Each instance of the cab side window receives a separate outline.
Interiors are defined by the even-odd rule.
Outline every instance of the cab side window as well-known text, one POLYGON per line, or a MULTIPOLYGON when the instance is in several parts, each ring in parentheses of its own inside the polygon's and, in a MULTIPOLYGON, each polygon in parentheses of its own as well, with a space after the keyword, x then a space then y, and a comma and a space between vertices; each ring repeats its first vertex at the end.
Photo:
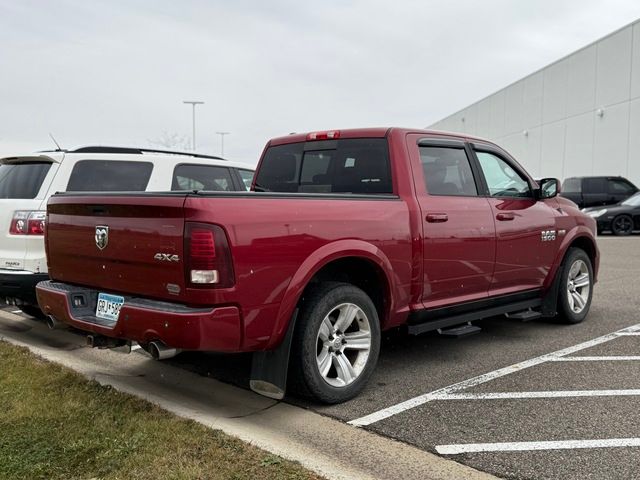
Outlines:
POLYGON ((524 178, 505 161, 499 157, 491 153, 477 151, 476 153, 488 187, 491 197, 532 197, 531 189, 526 179, 524 178))
POLYGON ((617 179, 608 179, 609 193, 621 194, 625 194, 632 195, 635 191, 634 187, 625 181, 617 179))
POLYGON ((419 146, 420 155, 427 192, 431 195, 460 196, 477 196, 478 193, 469 160, 464 149, 459 148, 428 146, 419 146))
POLYGON ((601 177, 595 177, 593 178, 585 178, 583 185, 583 193, 589 194, 600 193, 606 193, 606 179, 601 177))

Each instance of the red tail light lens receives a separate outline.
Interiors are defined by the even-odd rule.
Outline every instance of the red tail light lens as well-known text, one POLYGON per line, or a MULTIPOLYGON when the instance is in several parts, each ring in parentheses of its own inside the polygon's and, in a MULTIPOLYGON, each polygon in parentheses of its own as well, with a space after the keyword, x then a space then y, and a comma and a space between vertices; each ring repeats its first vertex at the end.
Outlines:
POLYGON ((15 211, 10 226, 9 233, 13 235, 44 235, 46 216, 46 211, 15 211))
POLYGON ((191 229, 190 254, 191 269, 206 270, 214 269, 215 265, 215 240, 213 231, 199 228, 195 228, 191 229))
POLYGON ((187 223, 185 227, 185 254, 187 261, 185 262, 187 282, 190 286, 227 287, 233 286, 235 282, 231 254, 226 234, 221 226, 197 223, 187 223))

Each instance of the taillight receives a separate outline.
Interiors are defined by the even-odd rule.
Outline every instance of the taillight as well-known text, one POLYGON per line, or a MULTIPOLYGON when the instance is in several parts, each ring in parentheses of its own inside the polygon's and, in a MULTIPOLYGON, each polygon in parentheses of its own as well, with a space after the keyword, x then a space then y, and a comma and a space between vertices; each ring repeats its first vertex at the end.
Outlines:
POLYGON ((185 262, 187 282, 193 286, 204 286, 227 287, 233 286, 235 281, 234 276, 231 254, 226 234, 220 226, 207 224, 187 222, 185 226, 185 262))
POLYGON ((340 131, 334 130, 335 131, 313 132, 308 134, 306 138, 307 141, 320 140, 325 140, 338 139, 340 136, 340 131))
POLYGON ((15 211, 11 221, 9 233, 13 235, 44 235, 46 216, 46 211, 15 211))

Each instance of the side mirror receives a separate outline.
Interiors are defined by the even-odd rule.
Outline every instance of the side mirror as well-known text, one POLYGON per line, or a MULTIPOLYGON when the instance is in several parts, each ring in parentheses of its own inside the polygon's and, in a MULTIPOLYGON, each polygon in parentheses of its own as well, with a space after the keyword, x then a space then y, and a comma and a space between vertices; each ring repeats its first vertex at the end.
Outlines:
POLYGON ((545 199, 552 198, 556 196, 560 193, 560 181, 556 178, 545 178, 538 181, 539 188, 536 193, 537 199, 545 199))

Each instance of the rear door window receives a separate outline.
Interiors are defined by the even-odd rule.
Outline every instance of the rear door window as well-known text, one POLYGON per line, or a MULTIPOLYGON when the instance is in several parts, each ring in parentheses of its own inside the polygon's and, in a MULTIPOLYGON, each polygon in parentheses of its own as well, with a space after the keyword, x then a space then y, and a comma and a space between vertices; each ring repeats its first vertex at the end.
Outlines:
POLYGON ((97 191, 145 191, 153 169, 153 163, 147 162, 100 160, 80 160, 74 166, 67 187, 67 191, 86 191, 90 192, 97 191))
POLYGON ((228 168, 216 166, 181 164, 174 169, 172 184, 172 190, 195 190, 218 191, 234 191, 231 175, 228 168))
POLYGON ((419 150, 427 191, 431 195, 468 196, 477 196, 477 190, 469 160, 464 149, 460 148, 421 146, 419 150))
POLYGON ((36 197, 51 166, 51 162, 27 162, 16 164, 4 164, 0 165, 0 198, 7 199, 32 199, 36 197))
POLYGON ((256 181, 256 191, 356 194, 393 194, 388 148, 386 139, 374 139, 351 139, 316 141, 275 146, 268 149, 262 162, 256 181))

